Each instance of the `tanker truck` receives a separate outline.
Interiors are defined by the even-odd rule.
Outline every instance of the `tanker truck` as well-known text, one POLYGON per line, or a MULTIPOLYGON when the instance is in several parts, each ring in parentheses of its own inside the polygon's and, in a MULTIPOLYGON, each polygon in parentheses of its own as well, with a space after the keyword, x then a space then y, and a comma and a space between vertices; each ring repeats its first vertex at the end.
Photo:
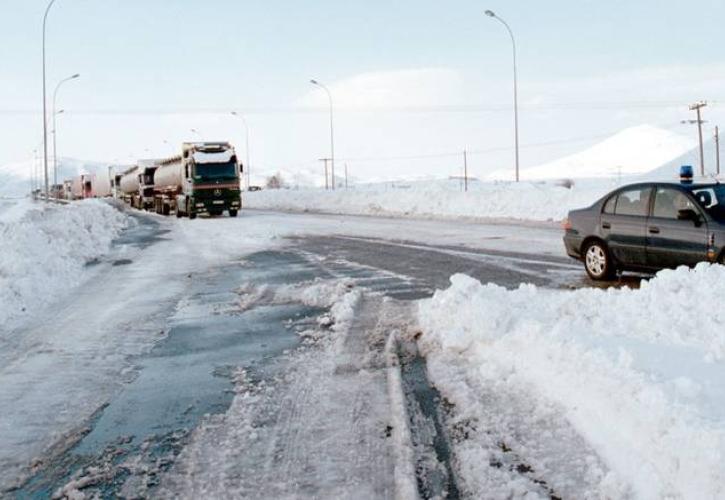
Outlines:
POLYGON ((199 214, 220 215, 226 210, 231 217, 236 217, 241 207, 241 199, 240 178, 241 166, 238 162, 233 146, 227 142, 198 142, 194 143, 183 143, 180 155, 158 161, 154 182, 154 208, 157 213, 167 215, 173 210, 178 217, 185 215, 193 219, 199 214))
POLYGON ((122 175, 119 183, 120 191, 120 196, 123 200, 125 202, 131 206, 136 208, 140 208, 139 176, 139 167, 136 165, 125 170, 122 175))
POLYGON ((139 182, 140 204, 139 208, 146 210, 148 210, 154 207, 155 191, 154 192, 155 177, 155 173, 158 167, 158 160, 138 160, 139 172, 139 182))

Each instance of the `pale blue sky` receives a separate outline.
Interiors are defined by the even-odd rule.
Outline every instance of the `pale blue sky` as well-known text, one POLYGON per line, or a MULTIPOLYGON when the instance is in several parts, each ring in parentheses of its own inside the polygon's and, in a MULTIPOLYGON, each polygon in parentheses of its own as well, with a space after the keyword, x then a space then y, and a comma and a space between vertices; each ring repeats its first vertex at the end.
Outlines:
MULTIPOLYGON (((327 153, 324 109, 309 113, 294 112, 300 105, 325 106, 307 81, 313 76, 333 87, 339 109, 338 154, 349 158, 443 153, 460 149, 485 150, 510 147, 510 43, 504 27, 482 14, 488 7, 507 20, 518 38, 523 144, 596 136, 641 123, 671 126, 679 132, 691 134, 692 129, 675 127, 681 117, 690 117, 678 104, 702 98, 718 100, 725 77, 722 49, 725 2, 713 0, 675 1, 472 1, 449 2, 418 0, 347 2, 326 0, 307 2, 272 0, 267 2, 127 0, 57 0, 48 19, 48 93, 60 78, 80 71, 82 79, 65 84, 58 103, 68 113, 59 118, 59 147, 61 155, 98 160, 165 154, 163 141, 181 142, 193 126, 212 138, 231 138, 242 148, 238 122, 224 114, 197 114, 202 111, 245 109, 253 132, 253 162, 272 169, 308 165, 327 153), (351 112, 349 108, 365 108, 372 100, 348 84, 361 74, 372 74, 374 91, 391 86, 389 100, 375 99, 377 113, 351 112), (462 105, 465 112, 427 112, 411 109, 389 111, 409 94, 403 84, 414 94, 403 108, 462 105), (433 70, 399 80, 399 70, 433 70), (657 106, 640 107, 641 101, 656 102, 657 106), (160 115, 154 111, 180 111, 174 115, 160 115)), ((40 137, 40 29, 45 0, 0 0, 2 63, 0 67, 0 164, 29 158, 40 137)), ((524 165, 533 165, 588 145, 571 141, 554 148, 532 150, 522 155, 524 165)), ((500 151, 474 158, 474 166, 484 171, 510 162, 510 152, 500 151)), ((707 110, 711 118, 722 115, 717 102, 707 110)), ((373 164, 359 164, 373 175, 382 175, 373 164)), ((427 162, 410 163, 399 168, 412 171, 427 162)))

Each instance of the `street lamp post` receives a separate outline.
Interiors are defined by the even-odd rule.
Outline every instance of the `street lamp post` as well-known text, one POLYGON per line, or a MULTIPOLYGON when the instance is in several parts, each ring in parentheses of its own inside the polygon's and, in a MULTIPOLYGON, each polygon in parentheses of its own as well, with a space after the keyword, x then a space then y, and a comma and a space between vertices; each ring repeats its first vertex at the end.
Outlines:
POLYGON ((43 114, 43 145, 44 155, 43 159, 44 171, 44 178, 46 202, 49 202, 48 162, 47 131, 47 113, 46 90, 46 52, 45 48, 46 44, 46 25, 48 14, 55 0, 50 0, 46 8, 43 19, 42 36, 42 72, 43 114))
POLYGON ((325 90, 328 96, 329 101, 330 121, 330 132, 331 154, 331 181, 332 189, 335 190, 335 165, 334 142, 334 134, 333 111, 333 103, 331 93, 327 87, 321 83, 313 79, 309 81, 314 85, 318 86, 325 90))
POLYGON ((497 20, 503 24, 507 30, 511 38, 513 50, 513 79, 514 101, 514 114, 515 136, 515 177, 517 183, 520 179, 519 172, 519 143, 518 120, 517 77, 517 66, 516 43, 513 33, 509 26, 503 19, 499 17, 491 10, 486 10, 485 13, 488 16, 497 20))
POLYGON ((56 85, 53 95, 52 115, 53 117, 53 131, 52 129, 53 137, 53 184, 57 185, 58 182, 57 177, 57 144, 56 146, 57 139, 56 116, 64 111, 62 110, 56 113, 56 100, 58 91, 63 83, 78 78, 81 74, 75 74, 62 80, 56 85))
POLYGON ((249 137, 249 127, 247 122, 244 116, 235 111, 231 111, 231 115, 232 115, 240 119, 243 123, 245 127, 245 139, 246 161, 246 178, 247 192, 251 184, 250 154, 249 137))

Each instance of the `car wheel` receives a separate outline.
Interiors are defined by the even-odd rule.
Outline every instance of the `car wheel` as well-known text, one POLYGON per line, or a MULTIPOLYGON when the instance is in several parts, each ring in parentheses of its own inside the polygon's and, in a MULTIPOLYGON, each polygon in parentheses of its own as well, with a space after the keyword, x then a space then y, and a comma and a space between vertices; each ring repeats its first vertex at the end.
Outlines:
POLYGON ((612 279, 615 273, 615 269, 610 255, 605 245, 597 240, 588 244, 584 252, 584 261, 585 269, 590 278, 594 280, 605 280, 612 279))

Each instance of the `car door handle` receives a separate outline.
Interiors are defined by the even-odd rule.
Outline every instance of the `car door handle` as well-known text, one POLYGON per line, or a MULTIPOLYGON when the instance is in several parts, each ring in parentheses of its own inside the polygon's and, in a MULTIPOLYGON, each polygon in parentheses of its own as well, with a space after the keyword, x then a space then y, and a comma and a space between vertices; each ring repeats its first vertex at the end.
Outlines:
POLYGON ((608 222, 603 222, 602 224, 602 228, 605 229, 611 229, 611 224, 608 222))
POLYGON ((653 234, 658 234, 660 233, 660 229, 656 227, 650 227, 649 230, 650 233, 653 234))

